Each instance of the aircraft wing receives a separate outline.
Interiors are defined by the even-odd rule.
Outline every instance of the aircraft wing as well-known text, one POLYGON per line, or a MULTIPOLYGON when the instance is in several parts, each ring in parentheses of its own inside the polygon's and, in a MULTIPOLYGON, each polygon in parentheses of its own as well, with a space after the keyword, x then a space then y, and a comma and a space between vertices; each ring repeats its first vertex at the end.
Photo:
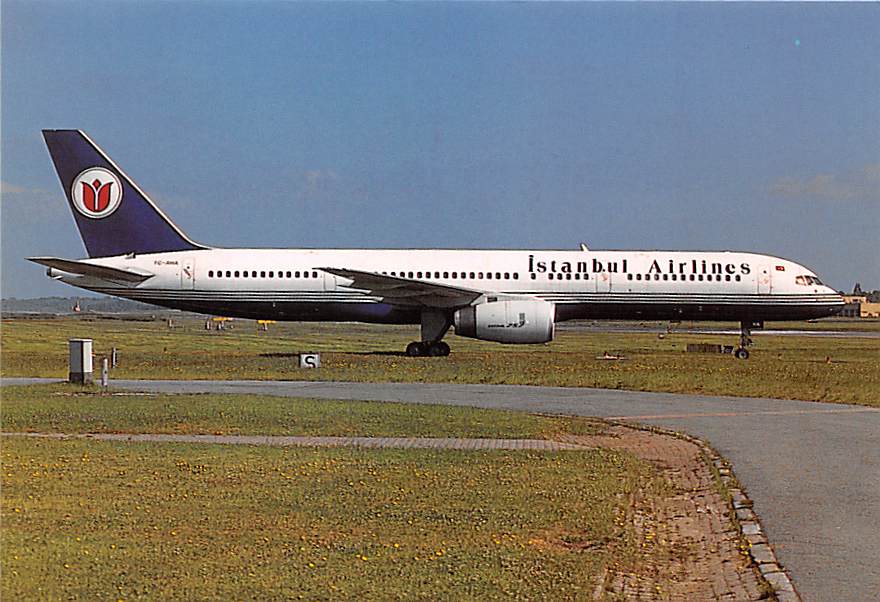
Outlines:
POLYGON ((357 270, 326 267, 317 268, 318 269, 352 281, 347 287, 366 291, 392 304, 447 308, 467 306, 483 295, 483 291, 411 279, 379 274, 357 270))
POLYGON ((142 270, 131 268, 124 269, 90 263, 86 261, 47 257, 32 257, 27 260, 64 272, 97 278, 105 280, 133 283, 140 283, 154 276, 152 273, 142 270))

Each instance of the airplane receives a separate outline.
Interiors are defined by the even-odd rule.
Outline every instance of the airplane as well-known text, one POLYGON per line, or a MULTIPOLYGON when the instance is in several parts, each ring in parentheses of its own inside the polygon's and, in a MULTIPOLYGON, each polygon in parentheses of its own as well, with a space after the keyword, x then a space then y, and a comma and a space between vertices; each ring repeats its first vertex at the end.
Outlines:
POLYGON ((448 356, 451 348, 443 339, 451 327, 458 336, 511 344, 540 344, 552 341, 556 322, 578 319, 708 320, 740 322, 740 345, 733 354, 739 359, 748 359, 752 329, 762 328, 765 320, 802 320, 834 315, 845 305, 841 295, 821 282, 813 271, 795 262, 770 255, 742 252, 589 250, 583 243, 579 250, 329 249, 230 249, 205 246, 190 239, 108 155, 80 130, 43 130, 43 135, 89 258, 32 257, 28 259, 47 267, 48 277, 87 290, 186 311, 252 319, 288 321, 342 321, 420 325, 420 338, 405 347, 408 356, 448 356))

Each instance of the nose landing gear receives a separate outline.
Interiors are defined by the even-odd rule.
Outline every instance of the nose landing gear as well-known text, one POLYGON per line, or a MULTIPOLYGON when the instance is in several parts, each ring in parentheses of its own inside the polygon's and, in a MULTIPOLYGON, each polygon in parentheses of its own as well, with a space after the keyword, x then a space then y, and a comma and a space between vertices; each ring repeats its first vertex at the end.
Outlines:
POLYGON ((737 359, 745 360, 749 358, 750 354, 748 348, 753 345, 753 341, 751 337, 751 329, 763 329, 765 323, 761 320, 752 320, 750 321, 741 321, 740 347, 735 350, 734 355, 737 359))

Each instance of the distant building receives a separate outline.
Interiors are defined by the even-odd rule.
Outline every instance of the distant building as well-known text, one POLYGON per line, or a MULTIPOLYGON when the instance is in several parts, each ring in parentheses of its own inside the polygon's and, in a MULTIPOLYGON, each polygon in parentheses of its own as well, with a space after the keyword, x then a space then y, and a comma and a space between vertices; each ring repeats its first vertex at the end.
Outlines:
POLYGON ((863 318, 880 317, 880 303, 873 303, 868 301, 866 295, 843 295, 845 303, 844 307, 838 315, 842 317, 863 318))
POLYGON ((865 318, 880 318, 880 303, 874 302, 867 302, 860 305, 860 317, 865 318))

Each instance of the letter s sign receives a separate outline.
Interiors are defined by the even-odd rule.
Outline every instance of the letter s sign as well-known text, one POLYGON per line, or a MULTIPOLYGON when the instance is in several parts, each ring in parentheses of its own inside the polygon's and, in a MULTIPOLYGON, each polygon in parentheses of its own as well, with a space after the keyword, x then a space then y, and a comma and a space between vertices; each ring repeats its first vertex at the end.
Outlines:
POLYGON ((321 365, 320 354, 316 353, 304 353, 299 355, 299 368, 319 368, 321 365))

